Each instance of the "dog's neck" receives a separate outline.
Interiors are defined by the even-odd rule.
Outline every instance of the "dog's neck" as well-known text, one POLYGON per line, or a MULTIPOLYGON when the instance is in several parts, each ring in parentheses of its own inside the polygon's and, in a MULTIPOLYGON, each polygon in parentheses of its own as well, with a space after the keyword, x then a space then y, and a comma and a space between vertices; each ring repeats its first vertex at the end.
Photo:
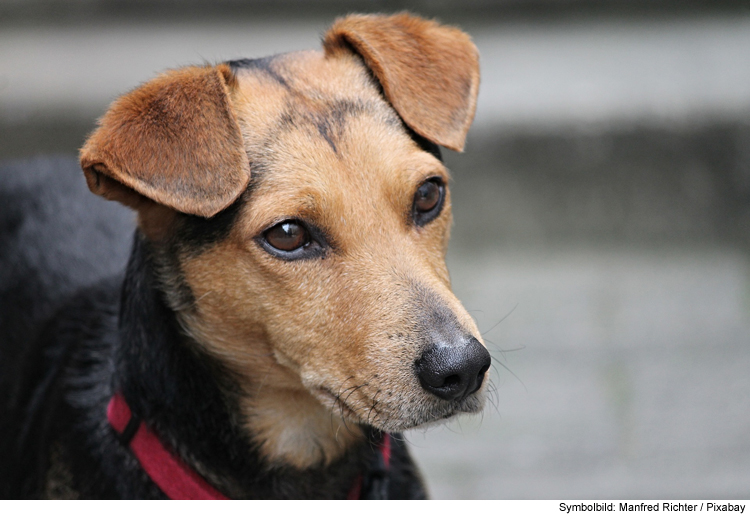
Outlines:
POLYGON ((278 496, 283 481, 284 495, 344 497, 356 476, 369 462, 360 454, 371 451, 364 443, 344 453, 340 459, 324 467, 315 467, 302 470, 269 463, 241 425, 241 390, 233 376, 181 332, 176 316, 167 306, 156 276, 149 244, 141 234, 137 233, 122 290, 119 326, 120 343, 116 357, 116 389, 121 391, 133 411, 153 428, 161 439, 223 492, 232 497, 278 496))

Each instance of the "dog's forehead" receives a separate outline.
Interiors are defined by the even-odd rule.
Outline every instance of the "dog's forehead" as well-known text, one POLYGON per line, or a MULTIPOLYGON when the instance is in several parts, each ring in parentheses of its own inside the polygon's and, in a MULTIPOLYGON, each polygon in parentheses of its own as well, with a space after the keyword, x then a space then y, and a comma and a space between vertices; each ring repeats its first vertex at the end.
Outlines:
POLYGON ((256 59, 249 59, 230 62, 242 88, 247 88, 242 85, 251 80, 247 77, 253 77, 268 84, 273 84, 287 92, 300 93, 307 91, 317 91, 322 95, 333 95, 345 93, 361 97, 377 97, 378 90, 369 72, 359 57, 353 53, 328 56, 321 51, 308 50, 282 54, 256 59))
POLYGON ((384 99, 379 88, 360 58, 353 54, 339 54, 332 57, 318 51, 302 51, 258 59, 235 61, 230 62, 237 81, 231 95, 233 106, 237 115, 249 154, 257 147, 261 149, 276 137, 283 126, 299 126, 303 123, 296 118, 308 116, 322 118, 332 114, 340 121, 353 114, 365 112, 396 129, 403 130, 402 122, 396 113, 384 99))

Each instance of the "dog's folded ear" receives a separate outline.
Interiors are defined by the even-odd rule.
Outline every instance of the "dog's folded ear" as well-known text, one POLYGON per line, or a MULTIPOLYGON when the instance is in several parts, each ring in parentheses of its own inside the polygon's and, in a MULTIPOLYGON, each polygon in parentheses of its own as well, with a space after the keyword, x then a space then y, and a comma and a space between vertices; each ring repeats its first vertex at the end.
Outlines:
POLYGON ((81 150, 80 160, 88 185, 92 192, 137 208, 144 197, 184 213, 206 217, 211 217, 231 204, 243 191, 249 182, 250 170, 240 130, 229 101, 229 92, 233 79, 229 66, 220 65, 215 67, 192 67, 168 72, 124 95, 111 106, 81 150))
POLYGON ((466 135, 474 117, 479 83, 479 63, 477 50, 469 36, 457 29, 403 13, 394 16, 372 15, 353 15, 337 20, 325 35, 323 44, 327 55, 334 55, 352 49, 361 56, 381 85, 385 95, 407 125, 419 134, 435 143, 457 151, 463 150, 466 135))

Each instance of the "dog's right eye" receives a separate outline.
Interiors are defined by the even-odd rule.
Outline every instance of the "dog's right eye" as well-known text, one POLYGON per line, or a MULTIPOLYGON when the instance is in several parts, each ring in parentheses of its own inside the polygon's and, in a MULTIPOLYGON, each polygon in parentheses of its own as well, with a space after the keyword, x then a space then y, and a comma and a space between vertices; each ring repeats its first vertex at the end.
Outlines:
POLYGON ((263 236, 266 242, 276 250, 286 252, 292 252, 306 245, 310 242, 310 236, 306 228, 297 222, 287 221, 275 225, 266 231, 263 236))
POLYGON ((273 256, 285 260, 300 260, 320 258, 325 258, 326 252, 330 249, 330 245, 324 232, 316 226, 297 219, 286 219, 272 226, 254 239, 261 247, 273 256))

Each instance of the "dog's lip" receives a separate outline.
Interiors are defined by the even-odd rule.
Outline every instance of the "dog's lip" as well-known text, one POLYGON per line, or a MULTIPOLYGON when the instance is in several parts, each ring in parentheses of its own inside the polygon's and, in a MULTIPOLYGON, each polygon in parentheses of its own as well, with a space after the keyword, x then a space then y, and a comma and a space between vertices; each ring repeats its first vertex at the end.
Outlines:
POLYGON ((411 429, 428 428, 445 422, 455 417, 456 415, 461 414, 460 410, 453 407, 443 409, 440 412, 428 417, 421 417, 413 424, 408 426, 407 429, 411 429))
POLYGON ((470 395, 467 399, 457 403, 453 402, 444 407, 433 410, 430 416, 422 416, 413 424, 408 426, 407 429, 418 429, 424 427, 428 428, 445 422, 459 415, 467 413, 473 414, 481 411, 484 405, 483 399, 474 395, 470 395))
MULTIPOLYGON (((428 428, 445 422, 461 414, 468 413, 472 414, 481 411, 483 404, 482 398, 471 394, 467 399, 460 402, 445 402, 432 408, 431 412, 405 420, 394 415, 384 423, 380 424, 378 419, 373 423, 367 418, 360 416, 341 396, 337 396, 333 391, 324 386, 318 386, 310 390, 314 395, 332 411, 337 408, 344 419, 356 423, 365 423, 380 428, 388 432, 398 432, 411 429, 428 428), (396 427, 392 430, 386 424, 396 427)), ((381 408, 380 419, 384 419, 381 408)), ((385 416, 390 416, 386 411, 385 416)))

